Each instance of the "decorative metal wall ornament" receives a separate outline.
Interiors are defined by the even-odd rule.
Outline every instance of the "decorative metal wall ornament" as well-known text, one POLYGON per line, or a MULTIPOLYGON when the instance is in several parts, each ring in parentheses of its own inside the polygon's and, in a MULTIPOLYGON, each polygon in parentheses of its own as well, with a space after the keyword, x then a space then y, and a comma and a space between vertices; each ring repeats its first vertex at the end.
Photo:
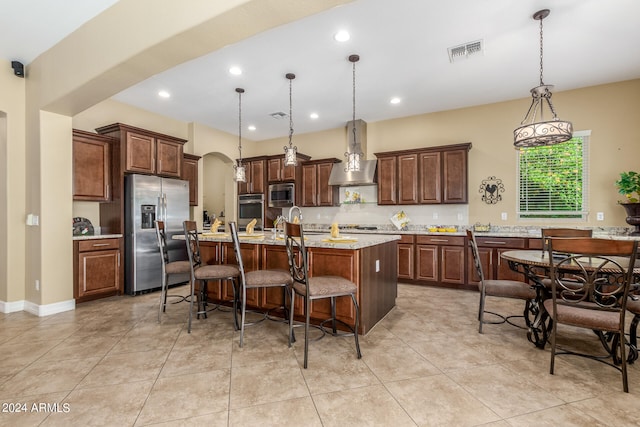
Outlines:
POLYGON ((482 195, 482 201, 488 204, 496 204, 502 200, 502 196, 499 194, 505 192, 504 186, 501 179, 498 179, 494 176, 490 176, 486 179, 482 180, 479 191, 482 195))

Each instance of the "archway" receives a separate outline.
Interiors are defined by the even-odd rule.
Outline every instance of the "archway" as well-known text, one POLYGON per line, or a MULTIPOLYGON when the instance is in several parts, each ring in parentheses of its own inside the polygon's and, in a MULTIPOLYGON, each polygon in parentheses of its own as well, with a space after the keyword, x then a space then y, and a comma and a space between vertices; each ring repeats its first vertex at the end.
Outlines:
POLYGON ((219 152, 211 152, 203 155, 202 192, 203 196, 202 203, 202 211, 207 213, 212 220, 219 217, 224 221, 236 220, 237 216, 237 186, 233 178, 233 170, 234 160, 219 152))

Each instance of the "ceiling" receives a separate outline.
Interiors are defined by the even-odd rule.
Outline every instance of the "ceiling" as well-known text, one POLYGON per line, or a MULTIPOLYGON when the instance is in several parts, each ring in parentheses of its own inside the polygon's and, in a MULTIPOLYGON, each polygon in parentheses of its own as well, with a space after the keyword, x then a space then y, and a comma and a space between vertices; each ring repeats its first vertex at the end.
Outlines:
MULTIPOLYGON (((544 21, 544 83, 555 85, 555 92, 618 81, 640 78, 640 56, 638 52, 640 4, 638 0, 438 0, 358 0, 262 33, 156 75, 114 96, 116 100, 181 121, 195 122, 238 135, 238 99, 235 87, 245 88, 242 103, 243 137, 256 141, 289 135, 289 119, 274 119, 270 114, 289 111, 289 83, 284 74, 293 72, 297 77, 292 81, 293 121, 295 134, 313 132, 344 126, 353 117, 352 65, 347 59, 350 54, 359 54, 361 58, 356 65, 356 118, 369 122, 529 97, 529 89, 539 84, 539 23, 531 18, 538 9, 551 8, 551 14, 544 21), (447 48, 482 39, 483 53, 450 63, 447 48), (332 35, 342 29, 349 31, 352 39, 343 43, 336 42, 332 35), (242 67, 242 76, 230 75, 230 66, 242 67), (171 98, 158 97, 159 90, 169 91, 171 98), (391 97, 400 97, 401 103, 390 105, 391 97), (247 125, 255 125, 255 131, 246 130, 247 125), (319 114, 317 119, 309 118, 312 112, 319 114)), ((0 41, 0 57, 29 63, 43 51, 118 0, 65 0, 64 6, 53 6, 51 0, 31 0, 27 2, 1 0, 3 12, 0 21, 5 36, 0 41)), ((559 116, 564 119, 562 104, 556 100, 555 106, 559 116)), ((522 116, 529 104, 522 102, 522 116)))

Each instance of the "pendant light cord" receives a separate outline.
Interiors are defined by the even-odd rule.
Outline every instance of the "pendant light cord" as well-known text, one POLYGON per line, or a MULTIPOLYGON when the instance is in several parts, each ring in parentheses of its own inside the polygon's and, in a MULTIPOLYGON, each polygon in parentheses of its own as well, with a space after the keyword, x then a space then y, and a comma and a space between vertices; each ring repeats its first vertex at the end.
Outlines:
POLYGON ((289 148, 292 148, 292 137, 294 132, 293 128, 292 107, 292 81, 294 77, 292 78, 288 77, 289 79, 289 123, 290 127, 289 132, 289 148))
POLYGON ((236 92, 238 93, 238 109, 239 113, 238 113, 239 139, 239 143, 238 147, 239 153, 239 165, 243 164, 242 163, 242 107, 242 94, 244 90, 240 88, 236 88, 236 92))
POLYGON ((541 18, 540 21, 540 86, 544 86, 543 79, 543 18, 541 18))

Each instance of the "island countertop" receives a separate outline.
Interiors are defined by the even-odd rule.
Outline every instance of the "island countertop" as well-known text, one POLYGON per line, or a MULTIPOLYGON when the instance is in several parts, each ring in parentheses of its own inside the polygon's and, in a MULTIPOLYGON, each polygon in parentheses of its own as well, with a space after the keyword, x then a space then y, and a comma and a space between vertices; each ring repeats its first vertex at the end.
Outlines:
MULTIPOLYGON (((357 234, 350 233, 340 234, 340 238, 345 241, 340 241, 340 239, 333 240, 328 232, 305 232, 305 246, 312 248, 355 249, 360 249, 400 240, 401 236, 397 234, 357 234)), ((284 246, 285 242, 284 238, 280 233, 276 237, 272 231, 257 232, 252 235, 247 235, 243 233, 239 233, 240 243, 248 243, 270 245, 280 245, 284 246)), ((199 241, 220 242, 231 242, 231 235, 227 232, 221 232, 217 233, 203 232, 198 235, 199 241)), ((174 239, 184 240, 184 235, 175 235, 174 239)))

